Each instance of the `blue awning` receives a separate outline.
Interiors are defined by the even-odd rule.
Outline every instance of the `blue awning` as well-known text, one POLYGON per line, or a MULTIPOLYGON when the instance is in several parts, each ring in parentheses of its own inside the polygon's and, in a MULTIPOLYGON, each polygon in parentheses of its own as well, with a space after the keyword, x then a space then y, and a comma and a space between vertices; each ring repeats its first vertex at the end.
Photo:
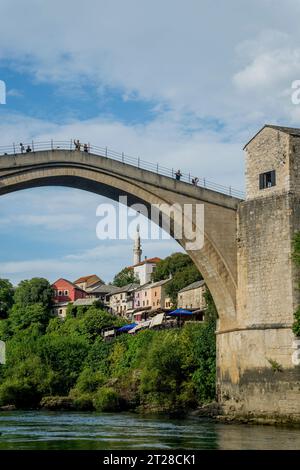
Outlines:
POLYGON ((168 313, 168 315, 175 316, 189 316, 193 315, 193 312, 185 309, 180 308, 168 313))
POLYGON ((122 326, 122 327, 117 330, 119 332, 125 332, 129 331, 135 327, 136 325, 137 327, 137 323, 133 323, 131 324, 122 326))

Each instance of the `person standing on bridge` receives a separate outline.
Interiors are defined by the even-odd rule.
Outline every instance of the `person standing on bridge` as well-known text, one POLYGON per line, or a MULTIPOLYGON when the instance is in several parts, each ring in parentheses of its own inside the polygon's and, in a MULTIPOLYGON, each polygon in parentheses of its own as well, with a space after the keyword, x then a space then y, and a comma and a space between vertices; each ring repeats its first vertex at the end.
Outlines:
POLYGON ((181 171, 180 170, 179 168, 175 174, 175 177, 177 181, 179 181, 182 175, 181 171))
POLYGON ((29 144, 26 149, 26 153, 30 153, 32 150, 29 144))
POLYGON ((24 143, 20 143, 20 148, 22 155, 24 153, 25 149, 25 148, 23 144, 24 143))
POLYGON ((81 145, 79 139, 76 140, 78 141, 74 140, 75 149, 76 151, 80 151, 81 145))
POLYGON ((84 144, 84 152, 87 153, 88 153, 88 144, 84 144))
POLYGON ((197 186, 198 182, 199 182, 199 178, 198 177, 194 177, 192 180, 192 184, 195 186, 197 186))

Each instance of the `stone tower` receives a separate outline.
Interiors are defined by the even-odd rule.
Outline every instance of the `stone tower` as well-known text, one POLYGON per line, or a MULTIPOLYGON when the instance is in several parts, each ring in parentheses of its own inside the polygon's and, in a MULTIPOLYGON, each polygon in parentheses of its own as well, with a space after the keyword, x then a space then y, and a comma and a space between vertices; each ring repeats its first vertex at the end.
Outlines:
POLYGON ((291 415, 300 417, 300 371, 294 360, 296 342, 292 331, 293 315, 299 303, 298 274, 292 259, 293 239, 295 232, 300 230, 300 129, 265 125, 245 147, 246 155, 246 200, 240 204, 238 211, 237 228, 237 255, 238 277, 236 309, 236 317, 230 330, 222 329, 222 324, 217 332, 218 368, 218 392, 225 411, 242 415, 249 414, 273 416, 277 414, 281 416, 291 415))
POLYGON ((133 255, 133 265, 135 265, 141 262, 142 251, 141 246, 141 242, 139 228, 139 224, 137 227, 136 237, 134 242, 133 255))

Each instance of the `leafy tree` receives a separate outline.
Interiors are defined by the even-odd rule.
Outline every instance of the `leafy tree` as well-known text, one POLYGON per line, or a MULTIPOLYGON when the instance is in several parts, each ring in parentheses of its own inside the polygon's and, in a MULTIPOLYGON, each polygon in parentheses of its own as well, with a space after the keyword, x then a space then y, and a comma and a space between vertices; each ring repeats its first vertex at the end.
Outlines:
POLYGON ((51 311, 41 304, 30 304, 22 307, 15 303, 10 312, 9 317, 10 328, 14 331, 22 330, 27 328, 33 324, 40 324, 41 329, 45 329, 53 315, 51 311))
POLYGON ((115 276, 112 284, 117 287, 122 287, 126 285, 131 283, 135 283, 139 284, 139 280, 135 277, 133 269, 127 268, 125 268, 122 270, 117 274, 115 276))
POLYGON ((39 354, 43 362, 53 371, 54 375, 51 386, 54 394, 59 395, 67 395, 72 387, 74 386, 79 375, 83 367, 84 362, 88 352, 88 343, 86 338, 75 335, 70 337, 68 336, 61 336, 56 333, 52 333, 43 336, 39 341, 39 354))
POLYGON ((191 259, 187 254, 181 253, 174 253, 157 263, 155 271, 153 274, 153 281, 156 282, 161 280, 166 279, 172 275, 173 276, 176 272, 181 271, 186 267, 192 265, 193 263, 191 259))
POLYGON ((42 304, 45 308, 50 309, 52 305, 53 290, 50 284, 47 279, 41 278, 32 278, 31 280, 27 280, 21 281, 15 291, 14 298, 15 304, 21 307, 26 307, 30 305, 37 304, 42 304))
POLYGON ((8 313, 13 304, 14 290, 13 286, 12 285, 9 280, 5 279, 0 279, 0 318, 7 318, 8 313))
POLYGON ((87 335, 90 340, 93 341, 99 336, 104 328, 111 327, 119 327, 127 323, 122 319, 103 310, 101 310, 93 306, 88 309, 82 317, 80 321, 80 327, 82 332, 87 335))

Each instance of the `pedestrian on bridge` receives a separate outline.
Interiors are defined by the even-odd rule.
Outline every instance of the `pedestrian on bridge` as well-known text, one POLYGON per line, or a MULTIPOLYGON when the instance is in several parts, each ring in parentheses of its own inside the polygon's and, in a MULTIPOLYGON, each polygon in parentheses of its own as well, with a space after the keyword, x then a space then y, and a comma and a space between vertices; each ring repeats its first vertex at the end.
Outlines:
POLYGON ((26 153, 30 153, 32 150, 30 146, 28 145, 26 149, 26 153))
POLYGON ((88 151, 88 144, 84 144, 84 152, 87 153, 88 153, 89 149, 88 151))
POLYGON ((80 151, 81 145, 79 139, 75 140, 74 141, 75 149, 76 151, 80 151))
POLYGON ((199 182, 199 178, 198 177, 194 177, 192 180, 192 184, 195 186, 197 186, 198 182, 199 182))
POLYGON ((181 171, 180 170, 179 168, 175 174, 176 181, 177 179, 179 181, 182 175, 181 171))
POLYGON ((24 153, 25 149, 25 148, 23 144, 24 143, 20 143, 20 148, 22 155, 24 153))

